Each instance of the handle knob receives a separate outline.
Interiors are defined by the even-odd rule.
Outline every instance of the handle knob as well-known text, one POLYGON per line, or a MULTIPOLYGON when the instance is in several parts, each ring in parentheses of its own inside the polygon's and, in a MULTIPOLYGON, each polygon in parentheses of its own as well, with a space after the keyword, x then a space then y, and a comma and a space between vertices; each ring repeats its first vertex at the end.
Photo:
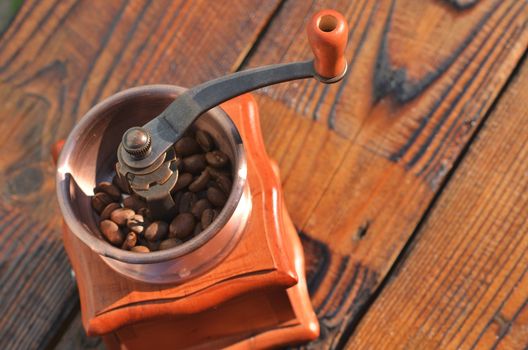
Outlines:
POLYGON ((326 9, 320 11, 313 15, 307 25, 307 34, 309 42, 315 57, 314 64, 314 69, 319 76, 325 80, 339 79, 345 74, 347 67, 347 63, 344 54, 348 38, 348 26, 344 17, 338 12, 334 10, 326 9))

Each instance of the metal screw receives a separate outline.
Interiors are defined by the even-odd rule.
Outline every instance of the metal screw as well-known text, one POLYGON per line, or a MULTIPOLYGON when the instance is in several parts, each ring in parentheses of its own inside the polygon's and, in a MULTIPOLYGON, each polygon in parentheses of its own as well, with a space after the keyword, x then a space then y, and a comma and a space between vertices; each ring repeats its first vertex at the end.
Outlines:
POLYGON ((141 127, 133 127, 128 129, 123 136, 122 141, 123 146, 126 152, 136 159, 142 159, 146 157, 150 152, 151 148, 151 138, 147 130, 141 127))

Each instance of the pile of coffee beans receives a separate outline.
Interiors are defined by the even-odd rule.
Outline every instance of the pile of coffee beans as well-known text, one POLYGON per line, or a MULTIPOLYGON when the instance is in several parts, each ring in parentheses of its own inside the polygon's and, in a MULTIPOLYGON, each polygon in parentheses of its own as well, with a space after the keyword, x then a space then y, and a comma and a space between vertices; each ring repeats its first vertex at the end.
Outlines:
POLYGON ((126 250, 141 253, 168 249, 177 246, 201 233, 214 221, 225 204, 232 188, 232 171, 229 157, 218 148, 213 138, 206 131, 198 130, 194 133, 188 133, 174 145, 175 151, 178 158, 178 177, 177 182, 171 194, 176 204, 176 214, 170 221, 154 220, 145 202, 133 194, 128 193, 118 177, 114 176, 112 182, 101 182, 93 189, 92 206, 99 216, 99 227, 103 237, 111 244, 126 250))

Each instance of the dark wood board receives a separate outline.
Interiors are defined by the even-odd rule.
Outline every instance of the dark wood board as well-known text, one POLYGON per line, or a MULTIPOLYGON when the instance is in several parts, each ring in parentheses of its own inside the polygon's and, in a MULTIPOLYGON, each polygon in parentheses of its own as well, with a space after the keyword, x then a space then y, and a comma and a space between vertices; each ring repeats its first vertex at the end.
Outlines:
POLYGON ((0 202, 38 225, 24 226, 26 230, 4 231, 11 239, 1 243, 7 249, 20 249, 18 261, 5 252, 0 255, 3 272, 2 300, 17 300, 9 309, 9 317, 2 313, 1 349, 20 348, 44 348, 64 328, 62 323, 77 306, 76 289, 69 276, 70 269, 60 239, 61 218, 55 196, 55 171, 49 149, 54 142, 66 136, 79 118, 94 104, 115 92, 133 86, 152 83, 167 83, 190 86, 237 69, 248 51, 277 8, 279 1, 238 1, 226 6, 223 2, 199 1, 26 1, 0 39, 0 97, 2 104, 0 171, 0 202), (42 226, 48 231, 39 231, 42 226))
MULTIPOLYGON (((53 141, 66 135, 78 119, 96 102, 125 87, 155 82, 189 86, 239 68, 309 58, 311 54, 304 35, 304 23, 315 10, 329 6, 344 13, 351 27, 347 57, 351 68, 342 84, 326 87, 314 81, 297 82, 264 89, 258 95, 266 143, 271 156, 279 161, 288 208, 301 234, 307 256, 310 291, 322 325, 322 338, 308 347, 329 348, 343 346, 436 194, 442 189, 446 177, 507 80, 528 43, 526 2, 511 0, 452 1, 374 0, 310 2, 291 0, 278 7, 276 1, 198 2, 86 2, 60 1, 26 2, 0 40, 0 94, 4 101, 5 120, 0 127, 6 136, 2 143, 0 200, 52 228, 57 241, 60 218, 54 199, 54 178, 48 148, 53 141)), ((75 300, 54 308, 75 306, 75 300)), ((63 259, 62 271, 69 269, 63 259)))
POLYGON ((525 60, 521 70, 499 101, 445 189, 415 237, 406 254, 376 301, 371 307, 348 344, 351 349, 373 348, 412 349, 526 349, 528 345, 528 86, 528 61, 525 60))
POLYGON ((470 6, 461 2, 400 0, 396 1, 287 1, 243 65, 249 67, 280 61, 292 61, 310 56, 309 47, 302 38, 307 17, 322 7, 336 8, 344 14, 350 25, 350 39, 347 54, 350 69, 341 84, 325 86, 314 81, 302 81, 265 88, 257 94, 261 112, 264 136, 270 155, 279 161, 287 205, 294 222, 303 233, 305 247, 308 252, 310 291, 323 330, 319 340, 307 346, 313 348, 337 348, 344 345, 385 277, 437 193, 441 190, 446 177, 507 80, 528 45, 528 4, 524 1, 479 1, 470 6))

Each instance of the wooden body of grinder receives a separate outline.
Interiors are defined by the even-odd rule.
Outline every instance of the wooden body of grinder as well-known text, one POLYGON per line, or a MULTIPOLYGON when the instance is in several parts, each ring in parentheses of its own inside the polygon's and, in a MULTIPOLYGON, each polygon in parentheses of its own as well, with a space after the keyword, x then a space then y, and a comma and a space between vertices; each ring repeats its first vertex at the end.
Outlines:
MULTIPOLYGON (((308 25, 308 37, 315 55, 315 60, 260 68, 241 72, 200 85, 190 90, 168 85, 156 85, 134 88, 114 95, 92 108, 71 133, 62 150, 58 162, 57 181, 59 202, 65 219, 63 234, 64 243, 76 276, 80 293, 83 324, 88 334, 102 336, 109 349, 157 349, 266 348, 309 341, 318 337, 319 326, 310 302, 306 286, 302 246, 285 207, 277 166, 266 154, 260 130, 258 110, 254 98, 244 93, 260 87, 288 80, 315 77, 325 83, 340 81, 346 71, 344 53, 348 31, 344 18, 335 11, 325 10, 315 14, 308 25), (95 184, 112 176, 116 157, 126 172, 148 173, 143 169, 151 169, 167 150, 192 123, 209 131, 234 163, 234 186, 228 202, 212 227, 181 246, 164 251, 145 254, 122 251, 100 239, 89 199, 95 184), (148 136, 148 147, 135 154, 118 137, 138 128, 148 136)), ((166 202, 158 201, 153 206, 167 206, 166 202)))

